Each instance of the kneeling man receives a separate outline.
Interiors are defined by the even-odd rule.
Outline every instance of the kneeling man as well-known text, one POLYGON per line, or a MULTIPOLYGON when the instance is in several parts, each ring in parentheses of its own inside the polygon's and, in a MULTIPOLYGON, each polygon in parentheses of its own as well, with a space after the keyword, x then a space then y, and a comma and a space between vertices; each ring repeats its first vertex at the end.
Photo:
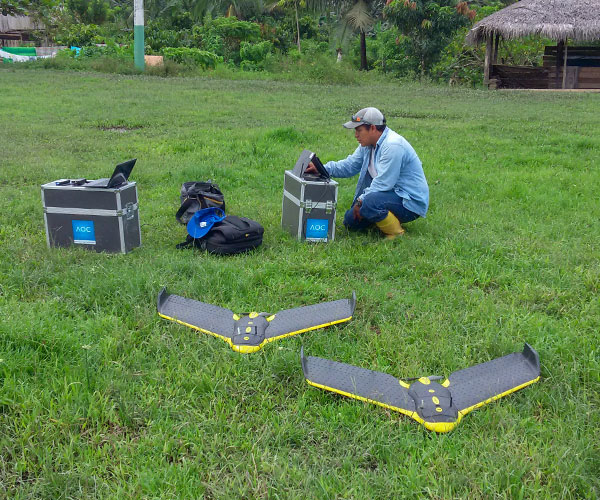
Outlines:
MULTIPOLYGON (((345 213, 344 224, 350 230, 363 230, 374 224, 390 239, 403 234, 404 230, 401 224, 410 222, 420 217, 425 217, 429 202, 429 190, 420 159, 410 144, 401 136, 387 127, 384 115, 377 108, 369 107, 357 112, 350 121, 343 124, 344 128, 353 129, 359 145, 355 151, 344 160, 328 162, 325 167, 331 176, 341 178, 359 175, 356 191, 351 208, 345 213)), ((317 173, 316 168, 311 163, 306 171, 317 173)))

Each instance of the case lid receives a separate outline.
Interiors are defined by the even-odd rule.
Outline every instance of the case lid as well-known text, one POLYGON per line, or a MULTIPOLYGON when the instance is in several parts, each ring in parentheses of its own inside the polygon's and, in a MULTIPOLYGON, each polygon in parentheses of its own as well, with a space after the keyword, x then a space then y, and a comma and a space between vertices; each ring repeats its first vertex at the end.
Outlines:
POLYGON ((324 167, 322 163, 315 153, 305 149, 301 154, 292 171, 297 177, 308 178, 311 180, 321 180, 330 179, 330 175, 324 167), (305 171, 311 161, 314 164, 319 173, 318 175, 312 174, 305 174, 305 171))
POLYGON ((116 188, 92 188, 70 185, 58 186, 53 182, 41 186, 42 201, 44 208, 56 207, 57 208, 63 208, 95 210, 120 210, 129 203, 137 203, 137 191, 135 182, 129 182, 116 188))

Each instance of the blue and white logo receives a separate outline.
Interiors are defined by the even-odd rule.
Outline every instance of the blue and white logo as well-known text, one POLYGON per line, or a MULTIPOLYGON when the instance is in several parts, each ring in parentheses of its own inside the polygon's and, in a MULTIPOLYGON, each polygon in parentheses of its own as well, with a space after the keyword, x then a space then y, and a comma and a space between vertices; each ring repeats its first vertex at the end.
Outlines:
POLYGON ((306 238, 316 240, 327 240, 328 232, 329 221, 326 219, 306 219, 306 238))
POLYGON ((72 220, 73 236, 74 243, 81 244, 96 244, 95 236, 94 221, 72 220))

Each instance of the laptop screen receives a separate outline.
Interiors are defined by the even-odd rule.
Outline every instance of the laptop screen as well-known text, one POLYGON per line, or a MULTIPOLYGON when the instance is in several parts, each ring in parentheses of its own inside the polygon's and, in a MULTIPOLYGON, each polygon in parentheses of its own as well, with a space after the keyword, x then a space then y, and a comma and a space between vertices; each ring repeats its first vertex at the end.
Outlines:
POLYGON ((319 158, 313 152, 311 159, 311 160, 313 164, 316 168, 319 173, 320 176, 329 179, 330 177, 329 173, 327 171, 319 158))
POLYGON ((138 159, 134 159, 121 163, 116 166, 114 171, 108 183, 107 188, 112 188, 117 187, 127 182, 133 168, 137 160, 138 159))
POLYGON ((315 166, 318 172, 317 177, 327 179, 331 178, 329 174, 316 154, 308 150, 303 150, 292 171, 297 177, 304 177, 308 176, 313 177, 313 175, 304 173, 309 163, 312 162, 315 166))

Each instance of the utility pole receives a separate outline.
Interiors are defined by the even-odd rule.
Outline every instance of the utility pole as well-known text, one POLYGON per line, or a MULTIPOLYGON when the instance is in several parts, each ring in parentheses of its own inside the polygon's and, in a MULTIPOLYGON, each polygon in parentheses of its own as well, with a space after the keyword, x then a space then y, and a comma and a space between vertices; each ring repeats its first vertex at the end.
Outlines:
POLYGON ((143 0, 134 0, 134 63, 136 68, 144 72, 145 63, 144 56, 144 17, 143 0))

